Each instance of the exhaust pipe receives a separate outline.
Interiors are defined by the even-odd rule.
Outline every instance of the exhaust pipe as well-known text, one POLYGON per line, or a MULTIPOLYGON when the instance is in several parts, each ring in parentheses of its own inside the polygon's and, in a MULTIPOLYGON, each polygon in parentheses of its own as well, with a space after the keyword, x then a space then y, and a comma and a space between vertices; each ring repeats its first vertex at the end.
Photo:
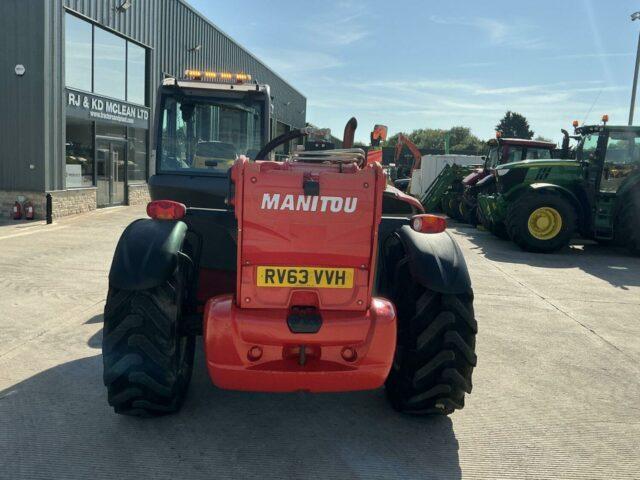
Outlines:
POLYGON ((561 129, 563 136, 561 151, 561 159, 565 159, 569 158, 569 149, 570 137, 568 131, 564 129, 561 129))
POLYGON ((354 142, 355 132, 357 128, 357 121, 355 117, 352 117, 347 123, 344 130, 343 137, 343 149, 348 149, 353 147, 354 142))

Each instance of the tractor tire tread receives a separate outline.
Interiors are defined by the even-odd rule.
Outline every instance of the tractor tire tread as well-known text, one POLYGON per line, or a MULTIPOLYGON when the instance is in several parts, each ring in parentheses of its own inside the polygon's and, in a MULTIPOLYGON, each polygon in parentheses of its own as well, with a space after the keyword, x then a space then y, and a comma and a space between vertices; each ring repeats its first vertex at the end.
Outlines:
MULTIPOLYGON (((415 297, 414 315, 406 315, 407 320, 398 317, 398 347, 391 372, 386 383, 386 394, 393 407, 400 412, 419 415, 447 415, 464 406, 464 395, 472 390, 472 372, 477 363, 475 351, 475 338, 477 331, 477 323, 474 318, 472 303, 473 299, 472 292, 462 295, 450 295, 437 293, 425 290, 419 295, 406 295, 396 301, 408 302, 415 297), (428 303, 423 300, 429 298, 428 303)), ((405 312, 410 310, 406 305, 398 311, 405 312)))
POLYGON ((178 296, 172 284, 168 282, 163 285, 147 290, 124 293, 111 286, 105 308, 103 346, 104 383, 107 387, 109 403, 117 413, 136 416, 151 417, 178 411, 183 401, 191 375, 195 341, 193 336, 179 336, 177 325, 179 315, 178 296))
POLYGON ((636 187, 635 191, 630 192, 628 196, 621 202, 621 208, 616 219, 616 227, 615 231, 616 243, 626 247, 632 254, 640 256, 640 190, 636 187))

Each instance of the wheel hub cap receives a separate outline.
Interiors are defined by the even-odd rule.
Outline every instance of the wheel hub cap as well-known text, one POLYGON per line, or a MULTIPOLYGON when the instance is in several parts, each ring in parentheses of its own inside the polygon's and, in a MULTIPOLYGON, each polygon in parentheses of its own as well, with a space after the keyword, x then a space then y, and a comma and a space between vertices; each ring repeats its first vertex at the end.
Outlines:
POLYGON ((551 207, 541 207, 532 212, 528 220, 528 229, 530 234, 535 238, 541 240, 548 240, 552 239, 558 235, 562 227, 562 218, 559 212, 555 209, 551 207))

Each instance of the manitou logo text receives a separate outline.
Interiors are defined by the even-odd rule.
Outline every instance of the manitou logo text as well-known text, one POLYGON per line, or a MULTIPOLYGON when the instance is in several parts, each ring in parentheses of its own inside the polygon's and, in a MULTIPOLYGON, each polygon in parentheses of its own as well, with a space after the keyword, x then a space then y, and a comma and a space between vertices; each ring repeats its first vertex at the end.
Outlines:
POLYGON ((357 197, 316 196, 311 196, 287 194, 285 195, 264 193, 262 200, 261 209, 269 210, 314 212, 353 213, 356 209, 357 201, 357 197))

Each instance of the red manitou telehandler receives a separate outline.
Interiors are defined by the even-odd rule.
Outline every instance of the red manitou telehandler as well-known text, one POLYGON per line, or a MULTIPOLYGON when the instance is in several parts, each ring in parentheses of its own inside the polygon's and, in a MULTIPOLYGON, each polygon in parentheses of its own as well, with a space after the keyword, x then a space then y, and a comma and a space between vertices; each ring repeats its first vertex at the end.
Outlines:
MULTIPOLYGON (((183 402, 192 372, 196 335, 203 334, 206 364, 212 382, 220 388, 264 392, 335 392, 384 388, 392 406, 403 413, 447 415, 464 406, 465 394, 471 392, 477 328, 473 310, 473 292, 464 258, 441 217, 424 214, 418 201, 387 185, 381 166, 359 148, 294 152, 285 161, 271 161, 273 149, 309 135, 310 129, 293 130, 268 142, 261 115, 269 115, 267 87, 253 84, 244 89, 206 81, 215 76, 199 74, 184 80, 168 80, 160 89, 156 128, 157 174, 150 180, 152 199, 146 210, 150 218, 137 220, 126 228, 117 245, 109 276, 109 289, 104 317, 103 362, 108 401, 118 414, 153 416, 176 412, 183 402), (217 168, 228 160, 213 152, 218 142, 228 143, 218 151, 237 151, 229 169, 217 168), (262 142, 254 156, 249 150, 262 142), (224 192, 224 203, 216 196, 224 192)), ((351 147, 356 123, 353 119, 345 131, 345 145, 351 147)))

